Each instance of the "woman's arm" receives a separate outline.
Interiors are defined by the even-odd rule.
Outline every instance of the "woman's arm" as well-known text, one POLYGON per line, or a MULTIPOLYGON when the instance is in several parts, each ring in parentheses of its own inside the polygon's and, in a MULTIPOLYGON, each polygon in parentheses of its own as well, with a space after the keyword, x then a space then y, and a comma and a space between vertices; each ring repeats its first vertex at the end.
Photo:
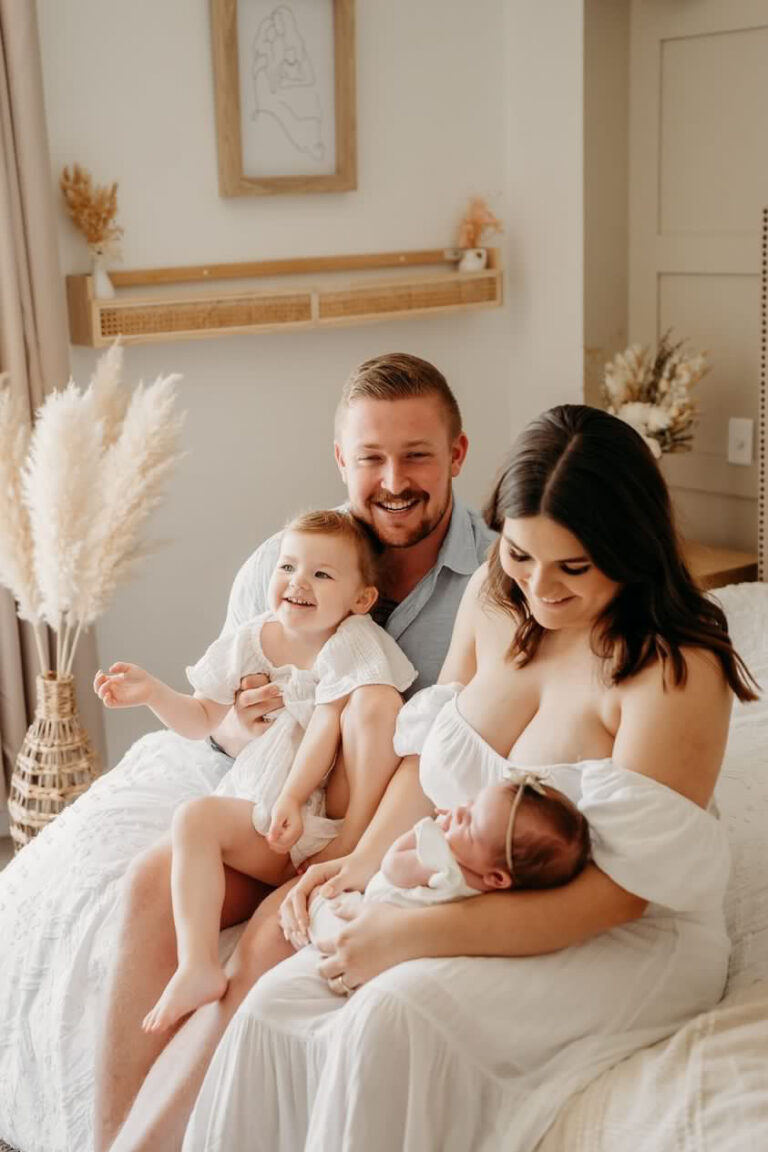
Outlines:
POLYGON ((422 818, 434 814, 434 807, 420 788, 417 755, 404 758, 390 781, 373 818, 354 849, 349 855, 311 865, 287 896, 281 908, 280 919, 287 937, 295 937, 297 943, 305 943, 308 924, 308 900, 315 888, 322 885, 322 895, 331 898, 346 890, 363 890, 378 868, 387 850, 394 841, 422 818))
POLYGON ((326 980, 342 974, 349 987, 358 987, 388 968, 408 960, 430 957, 467 956, 522 957, 558 951, 641 917, 646 902, 622 889, 592 864, 574 880, 561 888, 488 894, 426 908, 406 909, 383 904, 363 904, 356 914, 340 908, 337 915, 350 921, 335 941, 317 941, 319 949, 328 957, 317 969, 326 980))
POLYGON ((463 594, 454 624, 450 645, 437 682, 443 684, 459 683, 465 685, 472 679, 477 670, 476 641, 476 624, 480 608, 478 598, 487 573, 487 564, 483 564, 471 577, 463 594))
POLYGON ((681 686, 671 685, 668 675, 665 683, 660 663, 655 663, 631 679, 620 693, 621 714, 613 750, 613 759, 618 766, 656 779, 702 807, 706 807, 711 797, 723 759, 733 698, 718 661, 712 654, 703 650, 685 648, 684 653, 687 669, 686 683, 681 686))

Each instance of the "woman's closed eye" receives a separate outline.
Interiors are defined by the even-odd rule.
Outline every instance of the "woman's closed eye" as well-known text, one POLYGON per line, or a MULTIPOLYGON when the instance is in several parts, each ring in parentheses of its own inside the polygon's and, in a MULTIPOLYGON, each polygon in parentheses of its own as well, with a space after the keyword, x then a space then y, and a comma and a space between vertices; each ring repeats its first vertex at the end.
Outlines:
MULTIPOLYGON (((589 563, 575 566, 570 565, 566 562, 562 562, 558 565, 565 574, 576 576, 586 573, 593 566, 589 563)), ((519 563, 528 562, 531 558, 529 555, 517 552, 508 546, 507 553, 509 557, 513 562, 519 563)))

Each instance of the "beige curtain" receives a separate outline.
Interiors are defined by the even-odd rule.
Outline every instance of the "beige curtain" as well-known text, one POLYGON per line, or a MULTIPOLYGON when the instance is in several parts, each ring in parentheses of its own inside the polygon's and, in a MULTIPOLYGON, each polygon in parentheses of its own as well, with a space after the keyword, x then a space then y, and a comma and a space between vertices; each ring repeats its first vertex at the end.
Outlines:
MULTIPOLYGON (((11 386, 22 399, 30 416, 48 392, 65 384, 69 375, 69 349, 64 284, 59 265, 56 228, 56 202, 46 132, 41 63, 34 0, 0 0, 0 371, 10 372, 11 386)), ((34 712, 37 660, 30 630, 17 619, 11 596, 0 588, 0 739, 4 769, 0 775, 0 809, 4 809, 6 792, 14 760, 34 712)), ((89 686, 95 671, 95 645, 91 635, 82 639, 74 669, 81 717, 104 766, 104 735, 102 714, 89 686)))

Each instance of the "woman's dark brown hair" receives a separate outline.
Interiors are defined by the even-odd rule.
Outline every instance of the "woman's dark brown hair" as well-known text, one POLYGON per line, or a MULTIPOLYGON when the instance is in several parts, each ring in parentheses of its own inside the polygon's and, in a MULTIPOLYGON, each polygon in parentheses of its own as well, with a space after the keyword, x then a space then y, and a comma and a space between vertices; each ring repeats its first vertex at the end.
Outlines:
MULTIPOLYGON (((576 536, 597 568, 621 588, 595 622, 592 640, 595 653, 604 659, 614 685, 628 679, 658 657, 676 685, 685 684, 687 672, 682 646, 708 649, 718 658, 729 686, 741 701, 755 700, 758 686, 730 642, 724 611, 696 586, 682 558, 667 487, 647 444, 629 425, 599 409, 581 405, 561 405, 542 414, 522 432, 498 478, 484 513, 487 524, 500 533, 505 520, 546 515, 576 536)), ((514 615, 519 624, 509 655, 525 664, 534 657, 544 631, 532 616, 522 590, 502 571, 499 540, 491 548, 485 592, 490 602, 514 615)))

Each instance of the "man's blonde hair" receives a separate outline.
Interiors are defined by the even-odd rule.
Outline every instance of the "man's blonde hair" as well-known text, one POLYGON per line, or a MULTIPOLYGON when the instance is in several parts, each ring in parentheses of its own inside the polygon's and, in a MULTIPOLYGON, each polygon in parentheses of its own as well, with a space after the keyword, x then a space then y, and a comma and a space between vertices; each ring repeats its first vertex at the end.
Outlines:
POLYGON ((345 385, 336 411, 335 424, 336 438, 340 438, 344 415, 352 403, 363 398, 392 401, 427 396, 434 396, 444 411, 451 443, 461 434, 463 426, 461 414, 458 404, 443 374, 429 362, 411 354, 401 353, 390 353, 366 361, 353 370, 345 385))
POLYGON ((363 524, 348 512, 343 510, 311 510, 299 514, 288 521, 282 531, 340 537, 351 542, 356 550, 363 583, 367 586, 378 587, 378 564, 377 553, 373 539, 363 524))

